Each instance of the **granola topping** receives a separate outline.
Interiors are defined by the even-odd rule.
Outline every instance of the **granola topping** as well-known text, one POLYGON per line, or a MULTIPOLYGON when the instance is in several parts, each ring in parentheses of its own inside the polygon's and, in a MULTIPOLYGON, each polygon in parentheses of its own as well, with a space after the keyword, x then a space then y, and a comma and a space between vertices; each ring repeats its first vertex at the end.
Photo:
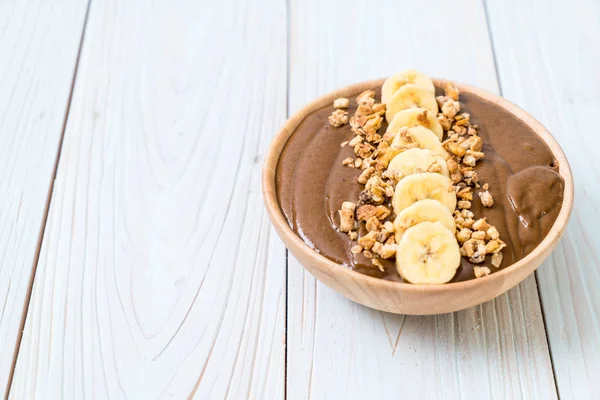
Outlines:
MULTIPOLYGON (((389 280, 407 279, 397 273, 395 262, 396 234, 400 239, 403 233, 394 231, 395 214, 391 205, 396 185, 404 179, 403 172, 387 169, 390 161, 406 150, 420 146, 420 137, 412 136, 407 129, 402 129, 403 140, 392 141, 397 130, 387 132, 386 105, 381 102, 380 88, 334 99, 328 106, 314 111, 304 119, 287 142, 276 172, 278 199, 291 226, 307 243, 328 258, 347 265, 359 272, 389 280)), ((434 111, 413 114, 406 126, 422 125, 442 137, 443 147, 450 155, 442 162, 425 162, 409 173, 418 174, 424 172, 448 174, 452 182, 457 205, 453 214, 456 227, 455 235, 462 257, 461 266, 453 280, 458 281, 485 276, 524 257, 543 237, 558 213, 550 213, 546 218, 542 212, 549 209, 549 200, 540 199, 541 193, 549 193, 554 178, 547 174, 544 182, 534 190, 527 190, 531 182, 538 182, 538 174, 517 174, 524 169, 534 167, 553 173, 558 170, 550 151, 543 146, 543 142, 528 132, 528 127, 508 113, 470 93, 461 94, 451 85, 446 85, 436 100, 439 106, 437 115, 434 111), (511 215, 511 207, 528 222, 541 224, 529 230, 511 215), (519 210, 508 201, 511 197, 524 206, 519 210)))
MULTIPOLYGON (((354 137, 343 144, 353 147, 356 159, 348 158, 343 161, 344 166, 363 169, 356 181, 365 187, 358 197, 358 207, 351 207, 352 202, 344 202, 340 211, 340 232, 356 232, 357 222, 363 224, 367 233, 361 237, 356 234, 358 244, 352 247, 352 254, 361 253, 371 259, 374 266, 382 269, 380 260, 395 257, 395 244, 393 240, 394 223, 386 220, 392 213, 386 205, 394 194, 394 188, 403 177, 401 171, 386 171, 387 164, 394 156, 407 149, 418 146, 406 127, 400 129, 399 133, 408 145, 400 149, 389 146, 390 139, 378 132, 382 125, 386 104, 376 103, 374 90, 366 90, 356 97, 357 109, 349 120, 354 137), (351 208, 353 216, 348 215, 351 208)), ((457 198, 457 208, 454 214, 456 229, 455 235, 462 255, 474 264, 482 264, 489 254, 492 267, 499 268, 502 261, 501 251, 506 245, 500 238, 497 228, 490 224, 485 216, 475 219, 474 213, 470 211, 474 197, 474 191, 478 189, 477 196, 485 207, 493 207, 493 200, 487 183, 481 187, 475 169, 478 162, 484 158, 483 141, 478 134, 479 127, 471 122, 471 115, 461 111, 458 88, 446 83, 445 95, 435 98, 441 110, 437 117, 444 130, 446 139, 441 145, 452 155, 446 162, 457 198)), ((474 271, 476 278, 486 276, 492 271, 487 267, 475 266, 474 271)), ((427 172, 438 172, 442 170, 439 164, 433 163, 426 170, 415 170, 416 173, 427 172)), ((333 103, 336 109, 347 107, 346 99, 338 99, 333 103)), ((421 117, 423 124, 427 119, 426 111, 421 117)))
POLYGON ((347 124, 348 122, 348 112, 341 109, 335 109, 331 114, 328 119, 331 126, 335 127, 339 127, 347 124))

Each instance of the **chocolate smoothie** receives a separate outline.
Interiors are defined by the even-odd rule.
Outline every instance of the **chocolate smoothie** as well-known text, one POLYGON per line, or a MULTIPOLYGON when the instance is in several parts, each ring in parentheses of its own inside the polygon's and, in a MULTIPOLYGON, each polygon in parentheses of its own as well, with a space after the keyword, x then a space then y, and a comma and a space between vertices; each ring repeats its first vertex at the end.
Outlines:
MULTIPOLYGON (((507 267, 526 256, 542 241, 552 226, 560 211, 564 189, 563 178, 557 173, 559 166, 546 144, 524 123, 514 115, 474 94, 460 93, 461 111, 470 113, 472 123, 480 125, 479 134, 483 140, 485 157, 475 168, 481 183, 488 183, 494 199, 494 207, 484 208, 476 195, 471 209, 477 217, 487 217, 487 221, 496 227, 507 246, 503 251, 504 259, 500 269, 507 267)), ((381 260, 385 270, 380 272, 363 254, 353 255, 350 250, 354 244, 345 233, 339 232, 338 210, 344 201, 355 201, 364 187, 356 181, 362 170, 344 167, 341 160, 354 155, 352 148, 339 145, 355 137, 349 126, 331 127, 327 120, 334 107, 329 105, 308 115, 299 125, 288 141, 281 155, 277 169, 277 193, 280 205, 292 229, 313 249, 331 260, 368 275, 395 281, 403 281, 396 269, 394 260, 381 260)), ((472 264, 464 256, 452 282, 462 281, 475 278, 472 264)), ((351 116, 357 107, 352 100, 348 110, 351 116)), ((486 261, 482 266, 488 266, 492 272, 499 271, 486 261)), ((366 234, 365 228, 361 225, 358 236, 366 234)), ((373 88, 380 99, 380 88, 373 88)), ((385 132, 385 122, 379 132, 385 132)))

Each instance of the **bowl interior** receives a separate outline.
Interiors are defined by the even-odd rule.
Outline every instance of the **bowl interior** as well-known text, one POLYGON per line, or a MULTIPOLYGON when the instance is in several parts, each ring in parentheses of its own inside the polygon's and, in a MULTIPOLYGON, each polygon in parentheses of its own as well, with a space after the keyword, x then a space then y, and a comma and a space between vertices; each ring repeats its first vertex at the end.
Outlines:
MULTIPOLYGON (((559 213, 552 227, 544 239, 533 251, 517 262, 483 278, 448 283, 443 285, 417 285, 380 279, 359 273, 347 267, 334 262, 311 249, 289 226, 278 202, 276 188, 276 170, 280 155, 287 141, 304 118, 312 112, 332 103, 337 97, 346 97, 361 91, 381 85, 384 80, 380 79, 355 84, 339 89, 314 100, 288 119, 272 142, 266 154, 263 172, 263 190, 266 206, 272 221, 280 234, 285 236, 285 242, 292 244, 295 250, 303 253, 329 274, 339 273, 368 285, 376 285, 383 288, 422 292, 427 291, 445 291, 473 287, 485 281, 504 280, 506 275, 511 274, 540 257, 545 258, 563 233, 573 205, 573 181, 569 164, 562 150, 557 142, 544 126, 523 110, 505 99, 484 90, 462 83, 452 82, 460 91, 476 95, 510 112, 533 130, 547 145, 559 163, 559 173, 564 180, 563 202, 559 213)), ((441 79, 434 79, 435 85, 439 87, 446 81, 441 79)))

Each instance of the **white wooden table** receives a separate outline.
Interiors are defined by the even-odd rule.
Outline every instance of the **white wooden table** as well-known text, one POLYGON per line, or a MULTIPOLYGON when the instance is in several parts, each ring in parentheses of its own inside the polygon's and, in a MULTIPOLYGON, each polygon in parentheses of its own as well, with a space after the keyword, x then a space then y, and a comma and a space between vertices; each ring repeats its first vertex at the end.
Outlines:
POLYGON ((243 0, 239 1, 0 0, 0 384, 9 398, 99 398, 298 399, 499 398, 579 399, 600 398, 600 165, 597 117, 600 106, 600 3, 594 0, 546 1, 243 0), (487 88, 522 106, 544 123, 557 138, 570 160, 576 184, 576 202, 567 232, 552 257, 522 284, 491 302, 454 314, 420 317, 390 315, 355 305, 313 279, 286 251, 270 226, 262 202, 260 184, 262 157, 270 140, 285 118, 311 99, 344 84, 384 76, 408 67, 487 88))

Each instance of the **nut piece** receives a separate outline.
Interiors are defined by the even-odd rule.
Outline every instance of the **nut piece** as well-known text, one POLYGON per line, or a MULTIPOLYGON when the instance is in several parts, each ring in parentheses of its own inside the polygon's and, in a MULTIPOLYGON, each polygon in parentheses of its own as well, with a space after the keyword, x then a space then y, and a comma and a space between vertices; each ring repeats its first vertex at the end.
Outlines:
POLYGON ((373 146, 367 143, 358 143, 354 148, 354 150, 355 154, 362 158, 368 158, 372 154, 375 149, 373 146))
POLYGON ((492 227, 486 222, 486 218, 485 217, 477 220, 473 225, 473 229, 477 230, 478 231, 486 231, 492 227))
POLYGON ((446 131, 450 130, 452 123, 452 121, 441 113, 439 113, 437 117, 438 121, 442 127, 444 131, 446 131))
POLYGON ((337 109, 344 109, 348 108, 349 104, 349 99, 347 98, 336 98, 333 103, 333 107, 337 109))
POLYGON ((376 215, 379 220, 383 220, 387 218, 391 213, 391 211, 386 207, 381 205, 376 207, 376 215))
POLYGON ((484 243, 483 241, 475 239, 469 239, 468 241, 463 244, 462 248, 463 248, 466 255, 466 256, 470 257, 474 257, 475 254, 478 249, 479 245, 484 243))
POLYGON ((382 259, 388 259, 396 255, 396 245, 392 244, 385 244, 383 245, 382 245, 378 253, 382 259))
POLYGON ((370 250, 377 241, 377 236, 378 232, 376 231, 371 231, 366 235, 358 239, 358 244, 362 246, 365 250, 370 250))
POLYGON ((455 124, 459 126, 469 126, 470 124, 470 114, 466 113, 462 113, 459 115, 455 116, 455 124))
MULTIPOLYGON (((471 234, 471 238, 474 239, 480 240, 484 240, 486 235, 485 232, 480 231, 476 231, 471 234)), ((474 225, 473 226, 474 228, 474 225)))
POLYGON ((383 272, 385 271, 383 264, 376 258, 373 258, 371 261, 374 266, 377 266, 380 271, 383 272))
POLYGON ((353 139, 348 142, 348 145, 354 148, 357 144, 362 143, 363 139, 363 137, 359 135, 358 135, 353 138, 353 139))
POLYGON ((386 221, 383 226, 383 227, 386 231, 390 233, 394 233, 395 230, 394 225, 391 221, 386 221))
POLYGON ((375 92, 372 90, 365 90, 356 97, 356 100, 357 104, 362 105, 367 105, 372 106, 375 102, 375 92))
POLYGON ((496 252, 500 247, 500 243, 497 241, 499 240, 490 240, 486 245, 486 253, 490 254, 496 252))
POLYGON ((366 224, 366 228, 368 232, 374 231, 379 229, 379 225, 380 225, 379 221, 375 215, 374 215, 367 220, 366 224))
POLYGON ((472 211, 468 210, 462 210, 461 213, 462 217, 466 219, 473 219, 474 217, 474 213, 472 211))
POLYGON ((340 109, 336 109, 338 110, 333 111, 331 115, 328 118, 330 125, 334 127, 337 127, 345 125, 348 123, 348 112, 340 109))
POLYGON ((377 238, 376 236, 377 241, 383 243, 387 240, 390 235, 389 232, 385 230, 380 230, 382 231, 377 231, 377 238))
POLYGON ((446 117, 450 119, 453 119, 460 110, 460 103, 452 99, 448 99, 443 105, 441 108, 442 114, 446 117))
POLYGON ((367 118, 358 118, 361 117, 365 117, 369 116, 373 114, 373 111, 370 105, 366 104, 362 103, 364 104, 360 104, 355 112, 355 117, 357 117, 356 123, 361 127, 362 127, 366 124, 367 120, 367 118))
POLYGON ((362 246, 360 245, 356 245, 352 247, 350 251, 351 251, 352 254, 358 254, 362 252, 363 250, 362 246))
POLYGON ((455 187, 458 191, 456 192, 458 198, 459 197, 463 200, 465 200, 472 201, 473 199, 472 189, 471 188, 467 186, 461 189, 460 190, 460 186, 455 187))
POLYGON ((338 212, 340 217, 340 226, 339 228, 341 232, 348 232, 355 229, 355 223, 354 212, 356 208, 356 204, 351 202, 343 202, 341 208, 338 212))
POLYGON ((503 256, 501 252, 500 252, 493 254, 491 258, 491 262, 494 267, 499 268, 502 262, 503 258, 503 256))
POLYGON ((364 204, 372 202, 372 193, 368 190, 364 190, 359 193, 359 204, 364 204))
POLYGON ((463 227, 456 235, 456 237, 460 244, 462 244, 464 243, 471 238, 472 231, 470 229, 464 228, 463 227))
POLYGON ((475 266, 473 269, 474 273, 476 278, 481 278, 481 277, 489 275, 491 272, 491 270, 487 267, 483 267, 475 266))
MULTIPOLYGON (((485 157, 485 153, 480 151, 467 150, 466 152, 467 156, 472 156, 475 160, 479 160, 484 158, 485 157)), ((470 148, 471 145, 471 141, 472 139, 468 140, 470 141, 465 141, 470 148)))
POLYGON ((471 202, 466 200, 461 200, 457 202, 457 207, 461 209, 466 209, 471 208, 471 202))
POLYGON ((484 192, 479 192, 478 195, 480 198, 481 202, 484 207, 492 207, 494 203, 492 195, 487 190, 484 192))
POLYGON ((427 172, 434 173, 441 173, 442 170, 440 165, 438 161, 436 160, 427 168, 427 172))
POLYGON ((485 261, 485 254, 480 253, 479 251, 475 251, 474 254, 468 259, 473 263, 481 263, 485 261))
POLYGON ((490 228, 486 230, 486 235, 489 239, 493 240, 498 239, 500 235, 496 227, 492 226, 490 228))
POLYGON ((361 205, 357 210, 357 219, 360 221, 366 221, 377 214, 377 209, 375 206, 368 204, 364 204, 366 205, 361 205))
POLYGON ((462 157, 466 154, 466 150, 458 144, 458 142, 448 140, 443 143, 448 151, 452 153, 454 155, 458 157, 462 157))
POLYGON ((476 165, 477 159, 472 155, 468 154, 463 158, 462 163, 465 165, 473 167, 476 165))
POLYGON ((483 142, 481 138, 478 136, 471 136, 470 145, 470 150, 474 151, 479 152, 481 151, 483 146, 483 142))
POLYGON ((354 241, 357 240, 358 236, 358 234, 357 232, 353 230, 353 231, 348 232, 348 237, 349 235, 350 240, 354 241))
POLYGON ((444 86, 445 91, 445 95, 456 101, 458 101, 459 97, 459 90, 455 86, 448 82, 444 86))
POLYGON ((375 172, 375 168, 373 167, 368 167, 368 168, 364 170, 358 178, 358 182, 362 184, 366 184, 369 179, 375 172))
POLYGON ((451 158, 447 160, 447 165, 449 172, 453 173, 459 171, 459 166, 454 159, 451 158))
POLYGON ((375 114, 381 115, 381 116, 385 114, 386 108, 386 104, 380 103, 375 103, 377 104, 373 104, 372 109, 375 114))

